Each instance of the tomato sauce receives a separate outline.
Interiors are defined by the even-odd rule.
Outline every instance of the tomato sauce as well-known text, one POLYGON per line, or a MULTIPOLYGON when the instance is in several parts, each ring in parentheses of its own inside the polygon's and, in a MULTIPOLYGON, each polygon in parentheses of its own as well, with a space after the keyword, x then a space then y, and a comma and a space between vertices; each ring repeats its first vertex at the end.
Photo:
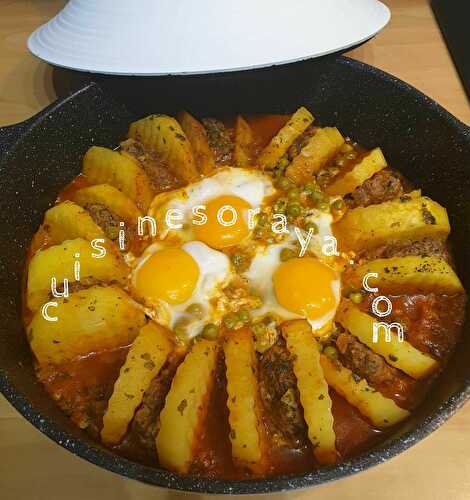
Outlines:
MULTIPOLYGON (((38 367, 37 374, 47 391, 65 413, 82 429, 87 429, 97 440, 102 426, 102 419, 120 369, 126 359, 128 345, 117 349, 105 350, 80 357, 58 366, 38 367)), ((463 295, 454 297, 416 294, 390 297, 393 305, 393 314, 386 320, 402 322, 407 333, 407 340, 414 346, 441 361, 441 369, 453 350, 462 326, 465 299, 463 295)), ((224 364, 222 355, 219 360, 214 384, 190 473, 211 478, 238 479, 248 479, 254 474, 235 465, 232 459, 229 418, 224 364)), ((370 448, 388 436, 393 430, 381 431, 376 428, 340 395, 330 388, 337 450, 342 459, 347 458, 370 448)), ((277 445, 264 424, 267 447, 267 465, 265 475, 302 474, 318 467, 311 447, 305 435, 305 442, 296 448, 277 445)), ((276 133, 288 121, 289 115, 250 115, 246 118, 256 138, 255 143, 258 151, 265 147, 276 133)), ((423 383, 411 385, 406 389, 397 382, 397 386, 377 387, 385 395, 395 400, 399 406, 412 408, 421 400, 432 382, 432 378, 423 383)), ((121 446, 115 448, 116 452, 142 463, 157 466, 158 462, 155 450, 142 450, 140 441, 130 431, 121 446)), ((76 191, 89 185, 85 176, 79 175, 58 195, 57 202, 70 200, 76 191)), ((50 244, 46 231, 40 229, 31 243, 29 256, 50 244)), ((374 295, 370 294, 360 307, 368 312, 374 295)), ((224 119, 224 123, 233 137, 234 118, 224 119)), ((23 313, 26 325, 31 318, 31 313, 25 308, 23 313)))

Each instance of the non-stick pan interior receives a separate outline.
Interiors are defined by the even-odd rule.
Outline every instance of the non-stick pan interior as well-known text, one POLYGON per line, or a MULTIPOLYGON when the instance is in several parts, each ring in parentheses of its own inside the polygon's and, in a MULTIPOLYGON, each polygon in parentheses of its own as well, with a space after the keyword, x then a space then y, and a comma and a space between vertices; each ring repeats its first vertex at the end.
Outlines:
MULTIPOLYGON (((420 439, 444 421, 470 394, 470 330, 467 323, 464 339, 445 374, 415 416, 391 439, 371 452, 340 465, 303 476, 244 482, 211 481, 179 476, 132 463, 105 450, 70 423, 49 398, 35 379, 28 346, 21 325, 21 288, 26 248, 45 211, 53 202, 59 190, 81 170, 81 156, 91 144, 113 147, 125 135, 129 121, 139 116, 156 112, 170 113, 182 108, 198 114, 222 114, 238 112, 290 112, 300 105, 310 107, 320 124, 338 126, 342 132, 367 147, 381 146, 390 164, 448 209, 453 229, 452 239, 459 272, 466 288, 470 290, 470 268, 465 261, 470 251, 470 136, 468 129, 433 102, 405 84, 366 65, 340 57, 250 72, 198 77, 156 78, 141 79, 96 77, 101 88, 91 85, 10 132, 9 142, 14 143, 0 161, 0 180, 1 192, 0 229, 2 233, 0 256, 0 388, 18 409, 41 430, 64 446, 84 457, 111 470, 151 483, 183 490, 224 493, 249 493, 277 491, 313 485, 361 470, 401 451, 420 439)), ((90 77, 80 74, 82 81, 90 77)))

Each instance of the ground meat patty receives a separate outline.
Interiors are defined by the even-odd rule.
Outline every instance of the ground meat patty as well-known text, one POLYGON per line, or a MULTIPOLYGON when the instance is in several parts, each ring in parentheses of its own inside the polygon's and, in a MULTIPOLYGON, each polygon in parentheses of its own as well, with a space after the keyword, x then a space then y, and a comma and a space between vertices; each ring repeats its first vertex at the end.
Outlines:
POLYGON ((289 160, 293 160, 300 152, 306 145, 310 139, 319 128, 312 125, 310 125, 292 145, 288 148, 288 154, 289 160))
POLYGON ((234 147, 234 141, 231 133, 220 120, 212 118, 204 118, 202 121, 207 133, 209 145, 213 152, 216 164, 228 164, 232 162, 232 155, 234 147))
POLYGON ((291 356, 282 338, 277 343, 260 355, 259 362, 259 382, 261 399, 265 410, 264 414, 270 431, 278 442, 295 448, 305 440, 306 427, 303 417, 303 412, 300 402, 295 376, 293 372, 291 356))
POLYGON ((360 257, 367 258, 368 260, 384 258, 401 257, 413 255, 438 256, 451 263, 451 258, 447 244, 445 240, 431 237, 427 237, 421 240, 410 242, 392 242, 364 252, 360 253, 360 257))
POLYGON ((142 403, 136 412, 132 422, 130 432, 133 438, 138 440, 141 446, 155 454, 156 446, 155 441, 160 425, 160 421, 159 417, 164 405, 166 396, 170 388, 172 380, 181 359, 176 357, 170 359, 158 375, 154 379, 144 395, 142 403))
POLYGON ((380 171, 367 180, 345 199, 350 207, 364 207, 375 204, 379 204, 396 198, 404 194, 403 181, 399 173, 387 168, 380 171))
POLYGON ((120 224, 121 218, 107 207, 106 205, 98 203, 89 203, 84 206, 96 224, 100 226, 104 231, 106 235, 110 240, 114 241, 118 240, 120 230, 123 228, 125 236, 124 240, 125 246, 125 250, 128 250, 131 243, 136 233, 136 227, 126 224, 121 228, 120 224))
POLYGON ((128 139, 120 144, 121 150, 126 152, 137 160, 145 171, 150 180, 153 189, 155 193, 171 190, 181 186, 183 183, 174 173, 169 170, 166 163, 157 153, 150 151, 146 151, 141 143, 133 139, 128 139))
POLYGON ((95 223, 101 227, 105 232, 108 238, 112 240, 116 240, 119 235, 120 225, 119 227, 120 218, 105 205, 98 203, 88 203, 83 207, 88 211, 95 223))
POLYGON ((342 362, 355 373, 358 377, 367 379, 368 383, 378 390, 385 396, 392 399, 405 408, 410 408, 411 402, 415 398, 417 388, 416 383, 413 379, 402 372, 391 366, 379 355, 360 342, 352 335, 348 333, 341 333, 336 340, 336 344, 341 355, 342 362))

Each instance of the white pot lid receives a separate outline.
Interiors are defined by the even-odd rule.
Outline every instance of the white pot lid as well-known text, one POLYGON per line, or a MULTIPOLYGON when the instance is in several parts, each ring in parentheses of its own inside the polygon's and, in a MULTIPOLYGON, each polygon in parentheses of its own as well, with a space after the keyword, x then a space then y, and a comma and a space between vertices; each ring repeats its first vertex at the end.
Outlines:
POLYGON ((28 48, 33 54, 45 61, 54 65, 78 70, 108 74, 137 75, 199 74, 249 69, 281 64, 317 57, 346 49, 367 40, 379 32, 390 20, 390 10, 378 0, 130 0, 70 0, 63 10, 51 20, 37 29, 28 39, 28 48))

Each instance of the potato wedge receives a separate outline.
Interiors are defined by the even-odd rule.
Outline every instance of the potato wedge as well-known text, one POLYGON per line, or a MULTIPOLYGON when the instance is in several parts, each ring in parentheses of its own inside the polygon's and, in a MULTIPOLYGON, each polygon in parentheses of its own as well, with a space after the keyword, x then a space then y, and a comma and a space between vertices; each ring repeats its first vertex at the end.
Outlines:
POLYGON ((254 145, 254 139, 253 132, 250 126, 242 116, 238 115, 235 122, 235 134, 234 157, 236 166, 242 168, 250 167, 251 162, 252 152, 254 145))
POLYGON ((321 355, 320 361, 326 379, 328 383, 335 391, 346 399, 351 405, 355 407, 378 428, 385 428, 390 427, 400 422, 409 416, 409 412, 399 407, 393 400, 386 398, 379 392, 374 389, 363 379, 356 381, 352 372, 337 361, 333 361, 324 355, 321 355))
POLYGON ((67 240, 82 238, 90 241, 97 238, 105 238, 105 234, 102 228, 97 225, 87 211, 78 205, 70 201, 65 201, 56 205, 47 211, 44 218, 43 227, 46 232, 51 243, 59 244, 67 240))
POLYGON ((272 169, 287 151, 297 138, 306 130, 309 125, 313 123, 314 118, 310 112, 304 107, 300 107, 291 117, 288 121, 272 139, 256 160, 256 164, 265 169, 272 169))
POLYGON ((308 322, 304 320, 295 320, 283 324, 282 333, 287 343, 287 347, 293 358, 293 369, 297 380, 297 384, 304 413, 304 418, 308 427, 308 435, 312 445, 314 454, 319 464, 332 464, 336 462, 338 457, 335 445, 336 437, 333 427, 332 402, 329 395, 328 388, 320 362, 320 353, 316 339, 308 322))
POLYGON ((186 136, 177 120, 172 117, 164 115, 152 115, 132 123, 129 128, 128 137, 132 138, 140 142, 146 147, 155 151, 167 162, 170 170, 175 173, 178 177, 187 182, 191 182, 199 178, 199 173, 197 169, 190 142, 186 136))
POLYGON ((135 159, 128 155, 102 147, 93 146, 86 153, 83 160, 83 173, 92 184, 108 184, 116 188, 130 198, 141 211, 146 212, 153 198, 153 193, 150 180, 144 170, 135 159))
POLYGON ((50 307, 48 311, 49 315, 57 317, 57 321, 49 321, 44 318, 41 310, 37 311, 27 329, 27 333, 31 348, 40 364, 52 363, 57 364, 71 359, 77 356, 105 349, 126 345, 132 342, 145 322, 145 315, 141 308, 120 288, 116 286, 95 286, 70 294, 68 299, 60 298, 55 300, 57 307, 50 307))
POLYGON ((141 328, 129 351, 116 382, 103 419, 103 427, 101 433, 101 439, 108 444, 118 444, 124 436, 137 408, 141 404, 144 394, 153 379, 159 372, 173 348, 173 344, 170 339, 169 334, 163 327, 153 322, 149 322, 141 328))
POLYGON ((388 363, 414 378, 419 379, 427 377, 438 368, 438 362, 429 356, 421 352, 405 340, 400 342, 395 328, 390 330, 390 342, 387 341, 385 332, 383 327, 378 328, 376 342, 374 342, 374 323, 379 324, 385 320, 377 319, 361 311, 349 301, 343 300, 337 312, 336 320, 347 330, 361 342, 366 345, 373 351, 383 356, 388 363))
POLYGON ((130 226, 135 226, 138 221, 138 217, 142 216, 142 213, 130 198, 116 188, 108 184, 100 184, 76 190, 71 199, 80 206, 84 207, 89 204, 98 204, 105 205, 123 221, 130 226))
POLYGON ((334 233, 337 239, 339 251, 355 251, 372 248, 393 241, 413 241, 429 236, 446 238, 450 231, 450 227, 446 209, 437 203, 426 197, 415 198, 411 197, 401 197, 400 199, 366 207, 360 207, 349 210, 341 220, 333 226, 334 233))
POLYGON ((55 276, 58 286, 62 285, 65 278, 71 283, 75 281, 74 265, 76 261, 80 262, 80 278, 84 281, 89 278, 107 282, 115 281, 123 285, 125 284, 130 270, 119 252, 112 245, 107 245, 105 257, 95 259, 92 254, 99 255, 97 251, 92 248, 90 242, 81 238, 67 240, 61 244, 52 246, 35 254, 29 264, 27 286, 27 306, 32 311, 39 309, 48 299, 51 289, 51 278, 55 276), (74 257, 78 254, 79 258, 74 257))
POLYGON ((369 287, 378 287, 381 292, 403 293, 408 292, 428 292, 454 294, 463 292, 464 290, 459 278, 449 264, 443 258, 436 256, 411 255, 407 256, 373 260, 352 268, 345 274, 345 278, 352 286, 360 288, 365 275, 369 273, 378 273, 378 278, 372 277, 368 278, 369 287))
POLYGON ((344 143, 344 139, 338 130, 339 129, 327 127, 317 130, 287 168, 286 173, 287 177, 295 183, 299 184, 311 180, 312 175, 318 171, 330 159, 335 155, 344 143))
POLYGON ((217 345, 215 341, 201 340, 194 343, 192 349, 178 368, 165 402, 165 405, 160 415, 160 429, 156 439, 157 450, 160 464, 164 467, 183 474, 188 471, 193 459, 201 426, 207 412, 208 401, 213 385, 213 379, 217 356, 217 345))
POLYGON ((235 462, 256 472, 261 472, 263 457, 258 385, 256 376, 257 364, 253 335, 250 329, 245 328, 229 333, 224 345, 227 382, 227 404, 229 411, 229 421, 231 430, 230 437, 232 448, 232 455, 235 462))
POLYGON ((185 110, 177 114, 178 121, 183 131, 191 145, 196 165, 199 172, 204 175, 209 175, 215 168, 215 162, 213 154, 208 142, 206 129, 201 123, 188 113, 185 110))
POLYGON ((352 192, 375 174, 387 166, 387 163, 383 154, 380 148, 376 148, 368 153, 362 160, 354 166, 352 170, 343 175, 340 174, 325 190, 326 194, 330 196, 343 196, 352 192))

